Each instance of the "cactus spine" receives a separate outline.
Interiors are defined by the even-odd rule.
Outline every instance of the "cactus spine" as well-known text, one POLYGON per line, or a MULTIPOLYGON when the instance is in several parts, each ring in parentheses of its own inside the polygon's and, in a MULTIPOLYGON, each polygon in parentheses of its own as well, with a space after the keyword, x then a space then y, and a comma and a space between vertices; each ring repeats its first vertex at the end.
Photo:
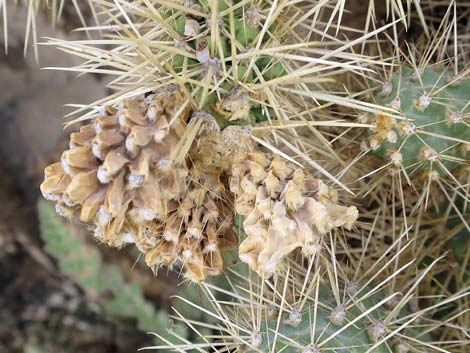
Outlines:
MULTIPOLYGON (((436 263, 414 273, 411 280, 394 290, 394 277, 405 273, 410 263, 396 267, 394 259, 402 253, 401 244, 398 240, 385 251, 393 260, 383 263, 380 257, 376 262, 364 264, 364 268, 335 260, 335 265, 331 265, 328 253, 336 251, 330 245, 325 243, 322 252, 301 266, 294 260, 268 280, 259 277, 248 270, 244 264, 233 266, 225 275, 230 286, 220 287, 207 283, 200 283, 204 295, 212 299, 211 316, 217 318, 221 324, 213 327, 214 333, 202 339, 208 343, 203 350, 222 352, 228 350, 248 352, 301 352, 318 353, 332 351, 342 353, 391 352, 395 353, 420 351, 424 349, 434 353, 446 348, 448 342, 432 339, 440 336, 440 326, 431 319, 444 308, 462 298, 462 292, 427 305, 418 301, 414 290, 418 284, 432 277, 431 269, 436 263), (218 292, 229 296, 222 300, 215 299, 218 292), (343 274, 334 271, 335 266, 340 267, 343 274), (366 276, 370 271, 376 274, 371 278, 366 276), (354 272, 360 274, 355 279, 354 272)), ((152 347, 163 350, 168 349, 177 350, 184 349, 185 343, 180 340, 180 344, 168 344, 152 347)), ((196 333, 199 326, 204 328, 205 322, 190 322, 196 333)), ((196 309, 204 310, 197 305, 181 298, 186 303, 196 309)), ((374 244, 361 250, 373 252, 374 244)), ((406 241, 403 235, 400 240, 406 241)))

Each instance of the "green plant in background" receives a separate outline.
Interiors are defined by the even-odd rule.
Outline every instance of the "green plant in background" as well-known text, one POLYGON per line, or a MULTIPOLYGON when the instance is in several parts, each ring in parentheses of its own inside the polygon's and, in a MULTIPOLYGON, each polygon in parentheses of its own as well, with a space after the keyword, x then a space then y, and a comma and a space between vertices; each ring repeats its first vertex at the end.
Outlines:
POLYGON ((165 335, 167 330, 173 331, 182 337, 187 337, 187 330, 181 325, 172 325, 168 318, 168 312, 164 310, 156 310, 153 304, 145 299, 140 284, 127 282, 117 266, 104 264, 99 251, 95 248, 88 246, 82 237, 68 228, 50 205, 41 201, 38 206, 42 236, 45 242, 45 249, 50 255, 55 257, 62 272, 73 279, 93 298, 97 299, 102 295, 110 292, 113 298, 105 299, 102 303, 103 308, 108 314, 116 316, 135 319, 139 329, 145 332, 158 332, 165 335))
POLYGON ((25 353, 46 353, 42 348, 34 343, 30 342, 29 342, 25 345, 24 352, 25 353))

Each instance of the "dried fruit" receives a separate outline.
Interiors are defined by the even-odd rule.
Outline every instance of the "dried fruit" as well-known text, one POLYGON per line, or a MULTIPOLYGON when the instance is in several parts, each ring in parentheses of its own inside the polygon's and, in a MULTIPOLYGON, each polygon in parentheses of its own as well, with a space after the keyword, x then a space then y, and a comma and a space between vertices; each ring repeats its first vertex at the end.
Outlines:
POLYGON ((190 278, 197 281, 204 280, 208 274, 219 274, 223 269, 222 252, 238 243, 232 228, 233 220, 230 195, 225 187, 225 174, 221 164, 217 164, 221 154, 214 155, 213 162, 208 163, 206 149, 216 153, 220 135, 209 122, 203 122, 203 126, 210 125, 211 129, 203 128, 187 156, 180 162, 175 161, 173 154, 185 133, 190 111, 183 107, 183 97, 180 91, 174 87, 168 87, 154 94, 125 101, 116 109, 107 107, 91 124, 81 127, 79 132, 71 134, 70 149, 63 153, 61 161, 46 168, 41 190, 46 199, 57 201, 56 209, 61 214, 70 216, 79 213, 81 221, 92 223, 96 237, 112 246, 119 247, 133 242, 145 255, 148 266, 183 264, 190 278))
POLYGON ((355 207, 345 207, 337 204, 337 194, 321 181, 316 179, 307 171, 277 156, 258 151, 250 152, 239 152, 235 155, 230 182, 230 190, 235 194, 235 207, 237 212, 244 217, 243 228, 247 237, 240 245, 239 251, 241 260, 249 264, 252 269, 265 276, 269 276, 274 273, 285 256, 300 247, 305 255, 310 255, 318 252, 321 240, 321 236, 333 229, 341 226, 351 228, 359 213, 355 207))

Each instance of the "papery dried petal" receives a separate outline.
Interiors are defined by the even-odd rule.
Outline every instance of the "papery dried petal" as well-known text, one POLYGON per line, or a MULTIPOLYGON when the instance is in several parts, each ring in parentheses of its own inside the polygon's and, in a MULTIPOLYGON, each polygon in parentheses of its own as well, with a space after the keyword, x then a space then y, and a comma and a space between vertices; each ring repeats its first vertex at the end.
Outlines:
POLYGON ((61 198, 61 196, 65 191, 69 185, 71 181, 71 177, 64 173, 60 173, 62 174, 57 174, 49 176, 41 183, 40 189, 44 197, 49 200, 53 199, 57 200, 61 198))
POLYGON ((98 179, 97 180, 96 170, 92 170, 88 172, 79 173, 72 178, 70 183, 64 193, 73 201, 80 204, 83 204, 85 200, 95 192, 100 187, 100 183, 98 179))
POLYGON ((106 194, 106 188, 102 188, 88 197, 85 201, 82 207, 80 215, 80 220, 83 222, 90 222, 94 220, 98 212, 104 201, 106 194))
POLYGON ((71 133, 70 138, 70 147, 72 148, 82 146, 90 146, 92 142, 92 140, 95 134, 95 128, 91 125, 85 125, 81 127, 79 132, 77 132, 71 133))
POLYGON ((122 207, 124 203, 125 192, 124 179, 124 172, 121 172, 112 182, 110 186, 107 191, 104 203, 104 209, 108 212, 114 217, 120 212, 122 207))

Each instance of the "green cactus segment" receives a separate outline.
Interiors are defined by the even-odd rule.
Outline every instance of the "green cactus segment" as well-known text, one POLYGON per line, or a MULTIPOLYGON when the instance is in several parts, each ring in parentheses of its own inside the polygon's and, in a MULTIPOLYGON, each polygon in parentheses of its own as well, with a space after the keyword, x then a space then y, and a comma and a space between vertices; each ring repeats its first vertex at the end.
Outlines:
POLYGON ((186 21, 184 17, 178 17, 175 21, 175 29, 177 33, 181 36, 185 35, 184 34, 186 21))
POLYGON ((376 125, 369 140, 373 153, 387 160, 391 160, 396 165, 401 165, 409 171, 424 171, 429 170, 432 162, 432 169, 442 175, 446 173, 442 165, 450 171, 470 160, 470 150, 467 144, 461 141, 470 141, 470 128, 468 124, 468 115, 470 111, 470 79, 461 79, 449 84, 453 78, 452 73, 439 68, 426 68, 418 79, 414 69, 404 67, 401 74, 394 74, 391 82, 386 82, 382 91, 375 97, 378 104, 398 109, 405 119, 393 119, 383 116, 376 116, 376 125), (397 150, 401 155, 393 154, 397 150))
POLYGON ((207 93, 199 84, 187 83, 189 90, 194 92, 194 98, 201 108, 215 116, 222 129, 228 125, 253 124, 259 119, 252 118, 259 115, 259 111, 267 105, 250 86, 262 84, 288 74, 283 61, 267 54, 255 54, 254 58, 237 58, 235 71, 233 57, 249 53, 261 42, 261 50, 272 41, 279 42, 289 33, 281 30, 284 25, 281 20, 275 20, 261 38, 265 17, 272 5, 268 2, 255 2, 194 0, 185 2, 186 11, 164 5, 161 12, 172 28, 172 36, 178 53, 164 60, 164 67, 170 74, 179 76, 184 80, 190 76, 192 82, 203 82, 210 87, 207 93), (245 103, 224 104, 224 100, 231 99, 232 89, 242 87, 251 98, 245 103), (215 31, 213 21, 217 21, 217 26, 215 31))
MULTIPOLYGON (((469 256, 470 252, 470 232, 465 228, 464 228, 447 241, 445 245, 451 252, 449 255, 452 260, 453 265, 446 268, 436 276, 436 281, 444 285, 450 293, 457 293, 462 287, 462 283, 470 283, 470 260, 469 256)), ((458 310, 458 303, 452 303, 447 310, 443 310, 443 314, 449 313, 453 310, 458 310)))
POLYGON ((259 28, 248 24, 242 19, 239 19, 236 24, 235 26, 236 30, 236 38, 239 43, 244 46, 254 43, 259 33, 259 28))
MULTIPOLYGON (((219 0, 217 1, 213 1, 218 3, 218 10, 219 12, 227 10, 229 7, 230 6, 227 1, 223 0, 219 0)), ((199 0, 200 5, 202 6, 205 11, 210 11, 211 9, 211 1, 209 0, 199 0)), ((234 3, 238 3, 240 1, 233 1, 234 3)))
POLYGON ((281 77, 287 74, 286 69, 285 71, 284 67, 281 62, 277 61, 271 57, 263 56, 263 57, 259 59, 257 63, 258 67, 262 70, 263 78, 266 80, 270 80, 281 77))
MULTIPOLYGON (((245 353, 266 352, 301 353, 320 353, 324 352, 347 353, 365 353, 376 343, 369 335, 375 324, 380 326, 387 313, 385 305, 378 305, 384 299, 383 292, 376 293, 361 301, 356 300, 364 295, 369 288, 363 288, 360 292, 350 293, 344 293, 344 299, 353 296, 352 304, 347 303, 347 310, 337 306, 332 288, 322 283, 318 289, 318 305, 316 305, 312 297, 301 310, 291 306, 290 311, 284 306, 281 314, 278 309, 268 310, 272 304, 270 300, 267 301, 267 309, 261 319, 261 326, 258 331, 253 332, 248 345, 242 349, 245 353), (364 311, 377 305, 378 308, 365 315, 364 311), (353 324, 349 324, 359 316, 363 316, 353 324), (328 337, 336 336, 325 343, 328 337)), ((232 268, 231 281, 241 287, 248 287, 247 281, 257 282, 250 275, 247 264, 239 263, 232 268), (233 276, 234 272, 239 273, 238 277, 233 276)), ((247 312, 241 311, 236 313, 232 318, 237 322, 237 326, 243 323, 252 321, 251 310, 247 312)), ((243 240, 246 236, 242 229, 243 217, 237 215, 234 228, 243 240)), ((369 352, 371 353, 391 353, 384 342, 369 352)), ((230 297, 225 299, 230 302, 230 297)), ((382 336, 376 338, 380 340, 382 336)))
MULTIPOLYGON (((200 284, 200 293, 204 301, 208 301, 210 305, 206 306, 191 296, 181 298, 185 305, 207 313, 211 320, 195 321, 184 319, 196 332, 211 326, 212 330, 208 335, 201 333, 201 338, 211 349, 203 352, 290 353, 405 353, 426 351, 433 343, 432 330, 420 320, 410 320, 413 316, 415 307, 400 302, 404 294, 394 291, 392 295, 388 295, 388 285, 378 287, 374 284, 364 285, 353 282, 322 280, 311 287, 305 297, 297 295, 304 292, 303 283, 312 283, 300 276, 280 272, 276 280, 264 280, 249 270, 248 264, 240 262, 234 251, 232 259, 227 258, 228 269, 224 276, 215 278, 216 282, 200 284)), ((178 344, 161 347, 173 351, 185 351, 190 343, 181 339, 178 344)), ((245 235, 242 229, 243 217, 236 216, 234 228, 243 240, 245 235)))
MULTIPOLYGON (((431 208, 433 219, 440 220, 439 225, 445 224, 445 228, 439 231, 440 227, 436 227, 437 232, 432 234, 428 242, 428 246, 435 246, 434 242, 438 242, 440 249, 442 246, 442 239, 445 239, 444 251, 452 251, 449 255, 453 259, 460 264, 464 264, 470 269, 470 258, 468 258, 470 254, 470 231, 466 228, 470 218, 470 210, 466 200, 462 197, 456 197, 452 203, 446 202, 442 202, 431 208), (460 211, 457 214, 456 210, 460 211), (466 225, 463 220, 467 223, 466 225)), ((442 281, 450 280, 447 271, 454 271, 451 265, 449 268, 443 268, 444 273, 439 279, 442 281)), ((427 256, 425 265, 429 265, 433 259, 427 256)), ((470 271, 466 271, 465 276, 470 278, 470 271)))
MULTIPOLYGON (((459 232, 447 242, 447 246, 451 249, 455 259, 461 263, 467 261, 467 257, 469 252, 470 244, 470 232, 465 228, 459 232)), ((470 267, 470 263, 466 264, 470 267)))
MULTIPOLYGON (((460 198, 455 201, 455 205, 450 209, 450 213, 446 222, 446 229, 454 235, 445 243, 447 248, 452 251, 452 254, 456 261, 463 265, 467 266, 469 270, 470 270, 470 261, 469 257, 470 251, 470 232, 462 221, 461 216, 465 219, 468 225, 470 218, 470 211, 462 198, 460 198), (453 207, 457 207, 462 213, 461 215, 457 215, 453 207)), ((466 278, 470 278, 470 272, 466 271, 464 275, 466 278)))
POLYGON ((175 55, 172 59, 171 65, 174 71, 178 73, 182 72, 185 69, 189 69, 198 65, 197 61, 193 60, 195 59, 188 58, 182 55, 175 55))
MULTIPOLYGON (((297 353, 301 352, 316 353, 332 351, 338 353, 365 353, 375 345, 369 334, 375 325, 380 329, 380 320, 373 324, 369 318, 379 319, 385 315, 385 310, 381 307, 376 311, 362 318, 351 325, 349 323, 365 311, 359 308, 360 304, 348 309, 342 323, 333 324, 330 318, 333 311, 325 309, 325 305, 332 305, 333 293, 321 286, 319 300, 319 304, 316 308, 312 303, 304 308, 301 314, 297 312, 283 313, 279 327, 276 331, 278 320, 277 314, 267 322, 262 323, 258 338, 261 343, 259 349, 263 352, 274 352, 297 353), (332 339, 327 341, 327 337, 333 337, 332 339)), ((370 353, 390 353, 384 342, 373 349, 370 353)), ((363 303, 363 306, 377 304, 372 300, 368 300, 372 303, 363 303)), ((255 350, 249 350, 246 352, 255 352, 255 350)))
POLYGON ((438 209, 433 209, 435 217, 445 219, 445 228, 444 235, 451 237, 446 242, 446 249, 451 250, 452 252, 452 256, 460 263, 467 261, 466 265, 470 267, 470 259, 467 260, 468 252, 470 255, 470 232, 467 228, 467 225, 461 220, 465 220, 468 223, 470 219, 470 210, 464 198, 456 198, 452 203, 440 204, 438 209), (457 215, 456 209, 460 211, 457 215))
MULTIPOLYGON (((365 353, 372 345, 368 336, 365 330, 353 326, 349 327, 321 348, 316 345, 310 343, 312 340, 311 323, 307 320, 303 320, 300 326, 295 328, 287 326, 283 323, 279 328, 279 335, 274 350, 276 352, 296 353, 301 352, 321 353, 323 348, 327 351, 333 350, 338 353, 365 353), (292 341, 298 343, 293 345, 292 341), (302 348, 296 345, 299 344, 302 348)), ((325 335, 330 336, 334 335, 338 329, 329 322, 326 317, 319 316, 315 329, 315 336, 325 335)), ((269 334, 262 335, 264 344, 261 349, 264 352, 270 352, 272 348, 270 344, 274 339, 274 333, 276 329, 276 322, 271 322, 269 329, 269 334)), ((388 353, 383 344, 370 352, 376 353, 388 353)), ((255 352, 254 350, 249 352, 255 352)))

